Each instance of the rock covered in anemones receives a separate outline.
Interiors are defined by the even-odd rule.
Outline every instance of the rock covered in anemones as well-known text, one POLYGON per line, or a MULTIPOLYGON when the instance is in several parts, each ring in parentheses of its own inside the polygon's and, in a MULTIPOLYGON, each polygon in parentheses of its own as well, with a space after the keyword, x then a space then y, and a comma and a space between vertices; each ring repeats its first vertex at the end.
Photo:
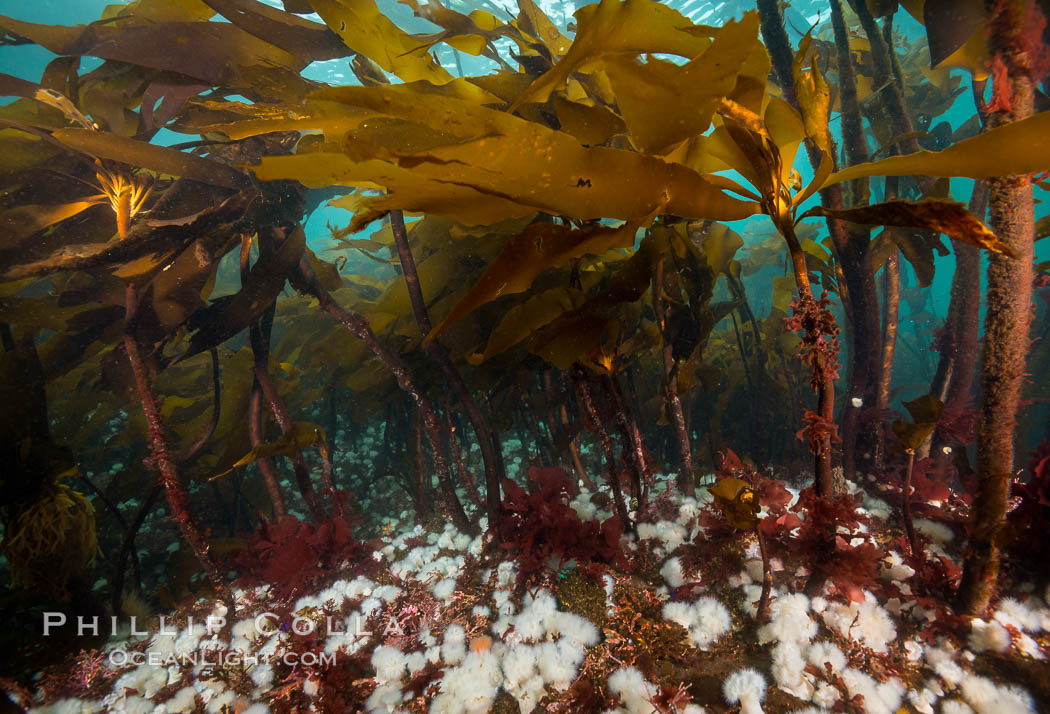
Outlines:
POLYGON ((704 596, 692 603, 680 602, 670 602, 665 604, 662 610, 663 619, 678 623, 687 630, 692 644, 699 649, 705 649, 716 640, 731 629, 731 620, 729 612, 725 606, 715 598, 704 596))
POLYGON ((758 641, 762 644, 770 642, 794 642, 799 644, 808 643, 817 632, 817 624, 809 617, 810 601, 803 593, 778 593, 769 605, 770 621, 758 629, 758 641))
POLYGON ((864 591, 865 600, 861 602, 839 603, 831 603, 823 610, 822 617, 827 625, 845 637, 851 637, 858 640, 865 646, 880 654, 887 653, 889 643, 896 639, 896 629, 892 618, 888 612, 880 606, 871 592, 864 591))
POLYGON ((440 682, 439 694, 434 698, 429 710, 430 714, 485 714, 490 708, 498 693, 503 678, 498 658, 489 650, 479 652, 473 651, 468 654, 460 665, 446 671, 440 682))

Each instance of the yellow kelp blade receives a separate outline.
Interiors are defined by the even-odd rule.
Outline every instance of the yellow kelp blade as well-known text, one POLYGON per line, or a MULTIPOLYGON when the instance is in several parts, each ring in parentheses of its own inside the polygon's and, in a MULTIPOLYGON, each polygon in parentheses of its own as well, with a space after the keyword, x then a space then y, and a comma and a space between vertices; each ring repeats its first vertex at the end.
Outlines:
POLYGON ((50 226, 72 217, 93 206, 102 204, 106 200, 104 196, 98 195, 86 199, 63 204, 46 205, 34 204, 14 207, 0 213, 0 226, 4 226, 5 234, 5 249, 15 248, 24 239, 50 226))
POLYGON ((533 333, 529 342, 529 351, 560 369, 568 369, 574 362, 578 362, 599 373, 607 374, 613 371, 625 324, 632 324, 631 312, 638 316, 641 309, 638 301, 649 289, 655 267, 665 252, 666 242, 657 241, 650 232, 632 256, 621 263, 598 294, 590 298, 579 307, 566 312, 533 333))
MULTIPOLYGON (((434 180, 415 171, 384 161, 377 160, 355 161, 344 154, 324 152, 285 156, 264 157, 261 164, 250 167, 259 179, 265 181, 283 178, 294 178, 310 188, 321 188, 333 185, 384 187, 394 193, 375 197, 357 197, 351 202, 355 209, 355 217, 349 228, 349 232, 356 232, 391 210, 399 209, 450 218, 466 225, 485 225, 534 213, 535 209, 497 195, 488 194, 473 187, 434 180)), ((345 207, 341 201, 332 203, 339 207, 345 207)))
POLYGON ((443 32, 417 36, 415 39, 418 46, 428 48, 442 42, 460 51, 475 56, 483 54, 488 48, 490 57, 496 54, 489 46, 490 43, 514 31, 495 18, 492 14, 482 10, 475 10, 468 15, 456 11, 446 7, 436 0, 428 0, 422 3, 417 0, 397 0, 412 8, 414 14, 444 28, 443 32))
POLYGON ((473 201, 480 200, 488 208, 505 207, 509 211, 495 220, 519 216, 537 210, 570 218, 640 220, 655 213, 716 220, 738 220, 758 211, 757 204, 728 197, 721 189, 687 167, 652 156, 604 147, 584 147, 571 135, 466 101, 392 86, 329 88, 313 94, 312 98, 338 101, 406 121, 405 132, 425 127, 462 139, 419 151, 401 151, 394 147, 347 140, 345 148, 353 156, 341 161, 328 154, 320 165, 319 153, 289 157, 265 157, 253 170, 261 180, 292 178, 314 187, 336 184, 353 185, 369 182, 393 192, 372 203, 375 213, 396 209, 425 211, 471 225, 480 223, 473 201))
POLYGON ((704 227, 700 243, 709 266, 716 275, 727 274, 728 269, 736 253, 745 244, 740 235, 724 224, 713 223, 704 227))
POLYGON ((233 141, 265 133, 281 131, 321 131, 327 137, 336 138, 355 128, 368 118, 377 116, 376 112, 366 109, 350 107, 340 103, 317 100, 301 100, 294 107, 282 104, 246 104, 239 102, 196 101, 188 103, 181 114, 175 127, 179 132, 197 134, 220 133, 233 141))
POLYGON ((934 431, 944 412, 944 403, 934 395, 927 394, 912 401, 903 403, 913 418, 913 423, 908 423, 901 420, 895 421, 892 426, 906 452, 912 453, 921 447, 926 440, 934 431))
POLYGON ((585 68, 588 63, 610 54, 668 53, 690 58, 695 57, 709 45, 713 28, 698 28, 687 18, 677 11, 653 0, 603 0, 597 5, 586 5, 575 13, 578 29, 572 45, 563 59, 550 70, 538 78, 514 103, 509 111, 513 112, 526 102, 546 102, 552 91, 562 88, 571 74, 585 68), (694 28, 702 31, 689 32, 694 28))
POLYGON ((439 84, 450 81, 452 77, 427 51, 426 47, 399 27, 380 11, 373 0, 309 0, 314 9, 329 28, 333 31, 353 50, 368 57, 385 70, 398 76, 404 81, 426 80, 439 84))
POLYGON ((1050 111, 1044 111, 1022 120, 1003 125, 959 142, 941 151, 921 151, 906 155, 889 157, 878 161, 860 164, 835 172, 828 177, 822 187, 841 182, 869 176, 927 175, 937 177, 966 177, 975 179, 1040 172, 1050 169, 1050 111))
POLYGON ((810 216, 825 216, 869 225, 900 226, 927 228, 943 233, 954 239, 992 252, 1016 257, 1014 251, 1003 242, 961 203, 939 199, 923 199, 919 201, 894 200, 850 209, 835 210, 818 206, 806 212, 800 219, 810 216))
POLYGON ((1045 216, 1036 222, 1036 232, 1035 239, 1040 240, 1047 237, 1050 237, 1050 216, 1045 216))
POLYGON ((498 256, 491 262, 477 282, 425 339, 425 343, 431 341, 448 326, 479 307, 502 296, 522 292, 528 289, 537 276, 545 270, 562 265, 572 259, 588 254, 600 255, 611 248, 633 246, 638 225, 630 222, 619 228, 599 227, 588 230, 577 230, 565 225, 549 223, 535 223, 526 228, 523 232, 507 240, 498 256))
POLYGON ((214 481, 224 477, 237 468, 250 464, 262 458, 267 458, 280 455, 291 455, 316 444, 325 443, 325 434, 322 428, 316 424, 305 422, 295 422, 291 430, 274 441, 261 444, 253 448, 236 462, 229 469, 208 479, 214 481))
POLYGON ((541 40, 554 56, 564 55, 570 47, 570 42, 536 4, 533 0, 518 0, 519 14, 514 24, 521 31, 541 40))
POLYGON ((735 529, 748 530, 757 526, 760 506, 754 492, 746 482, 740 479, 731 477, 722 479, 708 489, 722 510, 727 520, 735 529))
POLYGON ((576 288, 559 286, 534 296, 523 303, 510 308, 496 327, 491 332, 483 353, 469 356, 467 360, 476 365, 504 352, 527 338, 538 329, 548 324, 563 314, 581 306, 585 299, 584 293, 576 288))
POLYGON ((739 72, 758 40, 758 15, 749 11, 739 22, 731 21, 717 31, 714 42, 702 54, 682 66, 651 57, 643 64, 626 54, 606 56, 603 64, 616 97, 617 105, 630 131, 632 143, 640 150, 651 153, 658 153, 675 143, 706 131, 719 99, 730 94, 736 85, 739 72))
POLYGON ((621 118, 606 107, 593 103, 575 102, 556 94, 553 98, 553 103, 562 131, 573 136, 583 145, 599 145, 614 135, 625 132, 627 127, 621 118))
POLYGON ((810 70, 805 70, 803 66, 812 41, 811 31, 802 39, 792 67, 794 78, 796 95, 804 121, 807 135, 813 139, 817 146, 829 156, 834 154, 831 135, 828 124, 830 108, 830 90, 819 69, 815 55, 812 60, 810 70))

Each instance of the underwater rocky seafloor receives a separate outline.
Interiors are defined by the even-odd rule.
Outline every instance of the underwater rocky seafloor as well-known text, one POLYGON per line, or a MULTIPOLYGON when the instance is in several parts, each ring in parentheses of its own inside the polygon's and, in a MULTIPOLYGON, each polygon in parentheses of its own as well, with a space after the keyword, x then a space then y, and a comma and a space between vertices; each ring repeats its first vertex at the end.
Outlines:
POLYGON ((636 520, 637 534, 622 533, 605 494, 591 492, 559 468, 529 468, 530 491, 509 492, 502 548, 490 537, 460 532, 440 519, 412 526, 386 517, 384 534, 362 543, 336 521, 311 527, 292 516, 261 529, 239 560, 235 618, 215 597, 201 597, 164 617, 141 611, 135 637, 124 620, 102 645, 45 671, 32 712, 442 712, 625 712, 629 714, 723 712, 992 713, 1042 712, 1050 705, 1047 658, 1050 648, 1050 588, 1037 589, 1022 569, 1010 569, 987 619, 955 617, 944 601, 959 573, 961 529, 952 516, 962 504, 952 495, 932 487, 926 505, 931 517, 914 520, 923 555, 913 557, 885 499, 894 488, 848 482, 840 499, 839 535, 853 547, 818 593, 805 594, 812 541, 796 489, 751 471, 730 454, 722 468, 754 480, 762 498, 772 589, 768 615, 761 624, 756 616, 764 577, 758 542, 732 527, 706 486, 695 499, 676 495, 675 483, 657 475, 652 483, 653 501, 636 520))

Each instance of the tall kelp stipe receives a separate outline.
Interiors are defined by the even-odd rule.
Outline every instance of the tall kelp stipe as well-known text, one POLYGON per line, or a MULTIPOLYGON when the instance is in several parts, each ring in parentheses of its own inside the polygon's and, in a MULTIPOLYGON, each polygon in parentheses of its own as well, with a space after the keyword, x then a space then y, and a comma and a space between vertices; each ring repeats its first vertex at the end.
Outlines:
MULTIPOLYGON (((894 33, 895 2, 829 2, 831 24, 791 46, 778 3, 770 0, 719 27, 696 25, 672 8, 649 0, 604 1, 579 8, 571 40, 529 0, 514 15, 405 2, 442 30, 411 36, 368 2, 287 0, 284 12, 253 0, 135 1, 89 26, 56 27, 0 17, 5 44, 35 43, 57 54, 38 82, 0 75, 0 92, 16 100, 0 109, 3 181, 0 258, 5 383, 12 407, 4 423, 3 549, 19 583, 62 597, 86 595, 96 520, 113 520, 101 560, 112 609, 129 609, 127 594, 150 584, 135 540, 162 490, 182 539, 231 617, 239 609, 218 550, 238 549, 241 574, 267 572, 293 593, 340 567, 371 568, 346 523, 377 533, 376 508, 405 498, 421 524, 440 516, 522 558, 531 585, 572 563, 584 575, 624 566, 618 537, 638 538, 668 504, 654 474, 676 473, 666 492, 691 498, 708 469, 725 477, 713 492, 728 512, 746 496, 747 518, 729 522, 759 539, 763 562, 760 621, 768 616, 770 557, 795 550, 809 557, 807 590, 862 602, 886 551, 841 536, 861 533, 854 499, 837 480, 869 475, 898 494, 910 565, 926 579, 929 599, 949 591, 961 579, 943 559, 925 557, 912 513, 944 499, 972 517, 958 612, 981 616, 995 591, 1014 471, 1015 432, 1028 353, 1035 239, 1032 176, 1050 169, 1050 114, 1033 110, 1048 65, 1037 4, 1010 0, 966 4, 978 23, 946 32, 941 1, 900 3, 928 28, 928 51, 894 33), (952 299, 928 396, 906 403, 915 421, 889 430, 902 256, 925 285, 944 233, 958 257, 952 299), (341 250, 401 269, 394 281, 326 261, 308 246, 304 222, 322 190, 353 217, 331 233, 341 250), (966 423, 975 373, 980 250, 990 254, 975 482, 971 493, 923 499, 967 476, 966 423), (811 452, 812 485, 791 508, 782 485, 727 453, 748 451, 765 468, 796 460, 770 433, 786 423, 811 452), (577 487, 600 483, 615 516, 577 542, 558 532, 580 520, 568 505, 577 487), (970 70, 977 113, 954 134, 921 125, 918 117, 941 115, 963 90, 948 65, 970 70), (482 76, 454 76, 434 59, 437 46, 494 61, 500 69, 482 76), (768 317, 755 316, 746 279, 770 263, 779 267, 768 317), (347 57, 358 83, 328 86, 302 77, 309 63, 347 57), (777 237, 738 257, 743 241, 725 222, 768 217, 777 237), (341 467, 343 449, 371 444, 368 473, 349 475, 341 467), (32 551, 49 512, 55 537, 84 547, 32 551), (949 177, 979 180, 968 209, 947 194, 949 177), (175 147, 152 144, 161 128, 187 136, 175 147), (803 146, 814 178, 803 186, 795 163, 803 146), (94 508, 62 478, 97 493, 94 508), (250 542, 220 539, 260 526, 250 542), (81 75, 81 56, 105 60, 81 75), (370 238, 352 236, 382 220, 370 238)), ((1039 486, 1031 485, 1018 512, 1040 523, 1039 486)), ((167 582, 172 607, 200 584, 167 582)), ((1036 459, 1032 484, 1045 480, 1044 460, 1036 459)))

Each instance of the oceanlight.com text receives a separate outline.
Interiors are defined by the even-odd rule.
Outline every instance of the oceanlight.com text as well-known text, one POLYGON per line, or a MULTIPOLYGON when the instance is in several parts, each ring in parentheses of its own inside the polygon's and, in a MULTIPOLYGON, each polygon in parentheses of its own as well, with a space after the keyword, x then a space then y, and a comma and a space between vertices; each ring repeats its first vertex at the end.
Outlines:
POLYGON ((297 652, 289 652, 271 655, 260 655, 235 651, 213 650, 201 650, 179 655, 173 653, 145 652, 116 649, 107 654, 110 664, 115 667, 147 665, 162 667, 175 666, 236 667, 253 667, 265 663, 279 662, 289 666, 335 666, 337 653, 297 652))

